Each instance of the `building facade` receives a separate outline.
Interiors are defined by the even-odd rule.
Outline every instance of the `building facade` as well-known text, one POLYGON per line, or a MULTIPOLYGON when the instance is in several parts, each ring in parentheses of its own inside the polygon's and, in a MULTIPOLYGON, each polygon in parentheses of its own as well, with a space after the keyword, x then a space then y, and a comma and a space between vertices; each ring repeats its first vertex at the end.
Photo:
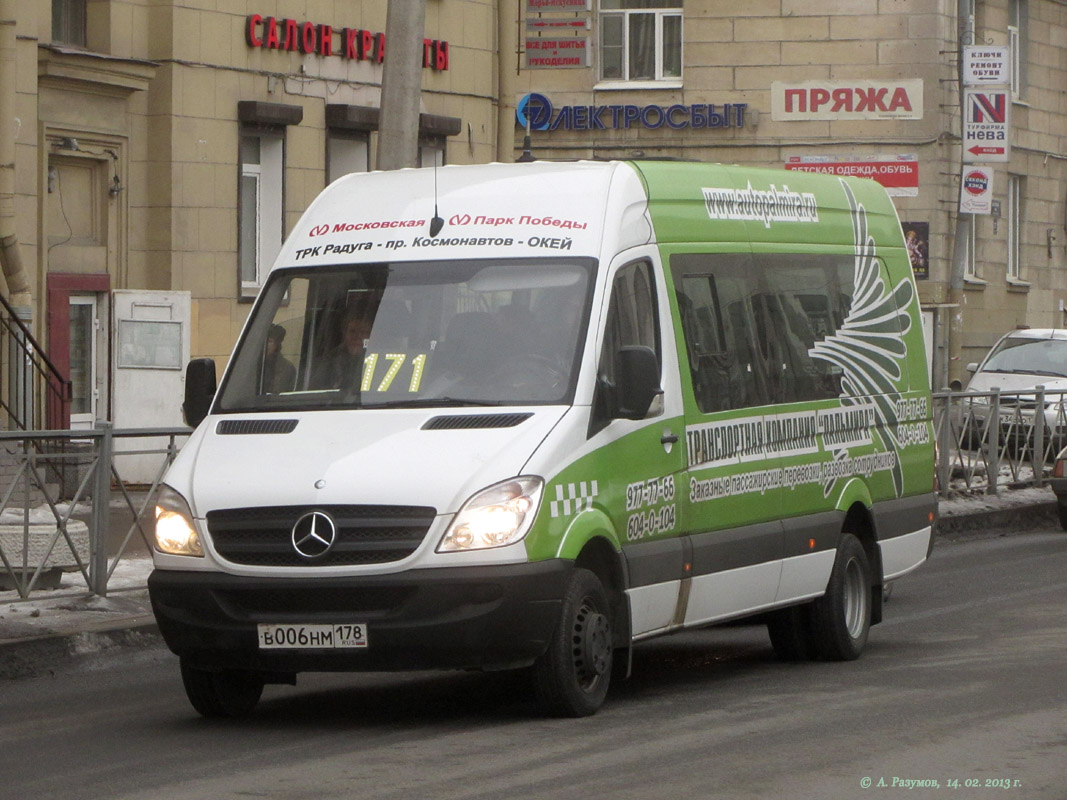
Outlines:
POLYGON ((979 359, 1000 334, 1018 326, 1053 327, 1067 324, 1064 303, 1067 298, 1067 4, 1059 0, 753 0, 743 3, 714 0, 524 0, 521 18, 503 27, 516 31, 517 40, 501 46, 516 53, 518 72, 504 75, 503 98, 516 97, 515 153, 520 154, 527 134, 535 158, 672 157, 870 176, 884 183, 894 197, 910 245, 924 309, 935 386, 966 382, 965 364, 979 359), (960 100, 960 23, 964 43, 978 47, 978 85, 960 100), (956 234, 961 188, 968 198, 984 181, 992 213, 965 214, 963 236, 956 234), (974 136, 1003 137, 968 141, 968 164, 963 164, 960 123, 966 119, 974 136), (992 58, 1003 58, 1004 72, 987 75, 992 58))
MULTIPOLYGON (((339 175, 374 168, 382 77, 387 58, 386 1, 254 0, 221 3, 209 0, 1 0, 0 83, 8 92, 3 123, 14 147, 5 176, 12 180, 2 234, 15 244, 4 252, 5 291, 54 366, 74 384, 68 418, 75 427, 106 419, 120 426, 179 424, 182 371, 189 356, 213 356, 221 369, 286 232, 325 185, 339 175)), ((418 163, 483 162, 496 158, 496 3, 474 0, 428 3, 423 50, 418 163)))
MULTIPOLYGON (((1067 317, 1067 3, 1060 0, 671 0, 426 0, 418 163, 476 163, 527 157, 548 158, 673 157, 869 175, 889 186, 908 234, 927 322, 935 384, 958 381, 1000 333, 1018 326, 1060 326, 1067 317), (965 39, 1007 60, 1007 71, 961 99, 958 58, 961 19, 965 39), (963 120, 976 122, 978 140, 979 160, 964 165, 963 120), (993 213, 958 214, 960 197, 974 191, 993 213)), ((178 423, 183 366, 190 356, 212 356, 223 366, 283 236, 322 188, 340 174, 374 168, 383 73, 388 57, 385 0, 0 0, 0 259, 3 263, 3 296, 74 391, 66 416, 75 427, 106 419, 122 427, 178 423)))

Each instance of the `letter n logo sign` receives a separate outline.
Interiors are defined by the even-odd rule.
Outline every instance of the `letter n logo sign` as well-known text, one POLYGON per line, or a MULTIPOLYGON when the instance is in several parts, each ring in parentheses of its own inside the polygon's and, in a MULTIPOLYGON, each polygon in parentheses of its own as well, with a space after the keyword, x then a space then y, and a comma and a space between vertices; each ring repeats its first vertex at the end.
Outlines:
POLYGON ((1006 93, 985 94, 981 93, 974 93, 969 96, 971 101, 970 110, 970 122, 977 123, 983 123, 987 122, 1001 124, 1006 123, 1006 93))

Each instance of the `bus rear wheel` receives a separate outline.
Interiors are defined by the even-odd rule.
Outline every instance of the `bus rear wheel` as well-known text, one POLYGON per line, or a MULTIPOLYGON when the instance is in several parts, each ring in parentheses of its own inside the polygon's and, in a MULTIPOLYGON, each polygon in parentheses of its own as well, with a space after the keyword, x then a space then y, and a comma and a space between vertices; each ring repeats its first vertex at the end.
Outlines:
POLYGON ((868 639, 872 611, 871 568, 865 549, 855 535, 844 531, 841 536, 826 593, 812 603, 812 623, 813 643, 818 656, 826 660, 843 661, 853 660, 859 657, 868 639))

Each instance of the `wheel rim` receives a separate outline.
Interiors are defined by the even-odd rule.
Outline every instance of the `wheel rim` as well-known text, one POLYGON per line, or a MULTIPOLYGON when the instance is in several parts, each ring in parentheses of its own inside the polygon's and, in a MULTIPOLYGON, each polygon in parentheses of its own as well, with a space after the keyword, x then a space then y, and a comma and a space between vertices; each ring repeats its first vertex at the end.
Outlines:
POLYGON ((844 577, 843 598, 844 621, 849 634, 854 639, 858 639, 863 633, 866 623, 868 597, 866 584, 862 568, 857 559, 853 558, 847 564, 844 577))
POLYGON ((610 625, 607 616, 601 613, 590 599, 586 597, 581 604, 575 617, 572 639, 572 649, 575 674, 579 687, 586 692, 594 690, 610 665, 611 651, 610 625))

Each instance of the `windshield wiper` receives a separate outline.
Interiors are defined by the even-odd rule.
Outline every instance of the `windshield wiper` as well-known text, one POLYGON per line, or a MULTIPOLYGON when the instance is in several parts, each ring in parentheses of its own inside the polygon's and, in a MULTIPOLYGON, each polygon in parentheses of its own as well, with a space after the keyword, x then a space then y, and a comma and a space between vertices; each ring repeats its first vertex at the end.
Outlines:
POLYGON ((500 406, 504 404, 499 401, 445 397, 401 400, 395 400, 379 403, 368 403, 365 399, 362 408, 399 408, 410 407, 414 408, 423 407, 427 408, 442 407, 500 406))

